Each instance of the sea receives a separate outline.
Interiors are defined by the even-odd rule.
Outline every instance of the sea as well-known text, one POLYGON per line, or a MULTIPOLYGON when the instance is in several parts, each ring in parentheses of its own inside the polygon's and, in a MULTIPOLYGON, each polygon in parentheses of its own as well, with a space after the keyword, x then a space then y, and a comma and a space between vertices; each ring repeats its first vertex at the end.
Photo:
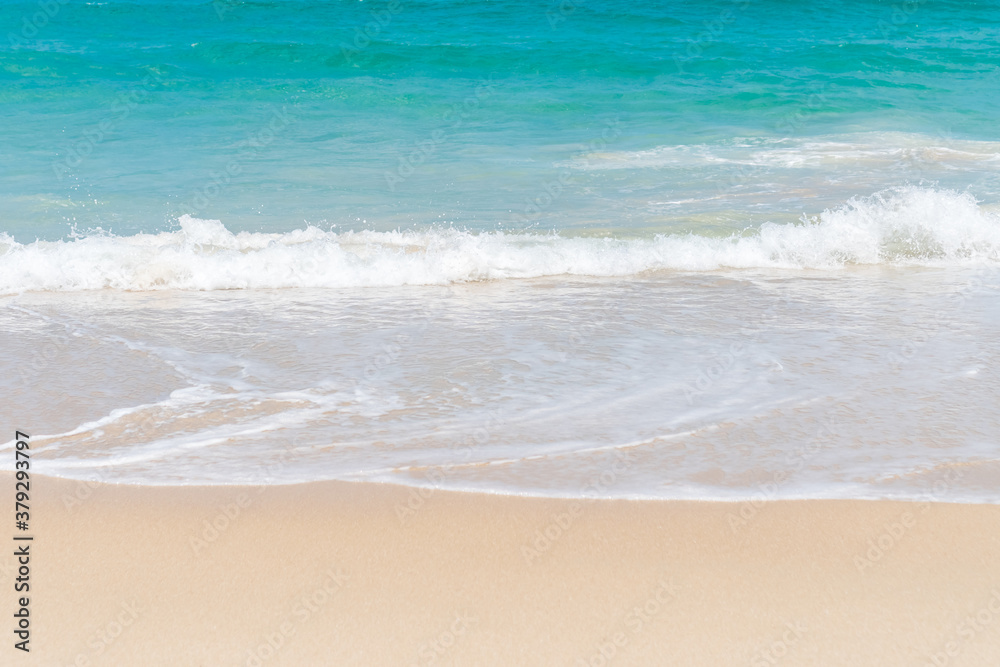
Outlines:
POLYGON ((0 468, 14 470, 15 431, 31 434, 32 472, 80 480, 155 485, 285 484, 323 480, 386 482, 418 487, 534 496, 759 501, 798 498, 884 498, 1000 503, 1000 4, 994 0, 626 2, 622 0, 106 0, 3 0, 0 4, 0 352, 0 468))

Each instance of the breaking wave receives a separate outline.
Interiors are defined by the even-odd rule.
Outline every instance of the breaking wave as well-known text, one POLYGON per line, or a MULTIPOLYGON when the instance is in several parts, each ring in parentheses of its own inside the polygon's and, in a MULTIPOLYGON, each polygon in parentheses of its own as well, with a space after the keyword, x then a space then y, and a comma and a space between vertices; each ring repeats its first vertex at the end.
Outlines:
POLYGON ((0 235, 0 293, 117 289, 141 291, 167 289, 202 290, 260 288, 422 285, 563 275, 592 276, 625 276, 660 270, 698 271, 731 268, 837 269, 850 265, 909 265, 932 266, 1000 262, 1000 216, 981 207, 972 196, 952 191, 907 186, 852 199, 841 207, 795 224, 767 224, 724 238, 690 235, 661 235, 644 239, 587 238, 537 234, 479 233, 450 230, 334 233, 312 227, 283 234, 230 232, 220 221, 181 216, 179 231, 129 236, 93 235, 73 240, 19 244, 7 235, 0 235))

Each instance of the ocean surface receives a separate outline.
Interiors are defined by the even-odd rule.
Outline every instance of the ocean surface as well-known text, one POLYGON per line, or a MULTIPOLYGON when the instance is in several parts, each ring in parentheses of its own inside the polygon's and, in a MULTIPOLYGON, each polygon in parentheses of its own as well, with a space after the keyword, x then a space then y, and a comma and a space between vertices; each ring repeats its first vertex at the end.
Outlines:
POLYGON ((80 479, 151 484, 273 484, 325 479, 386 481, 431 487, 536 495, 690 499, 901 498, 1000 503, 1000 2, 800 2, 770 0, 670 3, 575 0, 540 2, 217 0, 0 1, 0 358, 0 450, 10 453, 14 429, 31 433, 35 472, 80 479))

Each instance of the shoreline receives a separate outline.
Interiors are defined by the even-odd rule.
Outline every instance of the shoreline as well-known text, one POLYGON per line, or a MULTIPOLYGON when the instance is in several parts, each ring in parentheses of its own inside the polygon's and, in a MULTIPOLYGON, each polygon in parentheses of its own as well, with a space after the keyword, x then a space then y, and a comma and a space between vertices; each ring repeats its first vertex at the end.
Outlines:
MULTIPOLYGON (((420 504, 412 502, 413 487, 357 482, 325 482, 257 487, 147 487, 83 482, 32 475, 31 651, 24 663, 51 665, 537 664, 606 665, 677 664, 1000 665, 1000 506, 863 500, 775 500, 743 518, 739 501, 571 500, 433 490, 420 504)), ((0 584, 10 588, 14 571, 13 548, 0 561, 0 584)), ((4 486, 13 497, 13 475, 3 472, 4 486)))

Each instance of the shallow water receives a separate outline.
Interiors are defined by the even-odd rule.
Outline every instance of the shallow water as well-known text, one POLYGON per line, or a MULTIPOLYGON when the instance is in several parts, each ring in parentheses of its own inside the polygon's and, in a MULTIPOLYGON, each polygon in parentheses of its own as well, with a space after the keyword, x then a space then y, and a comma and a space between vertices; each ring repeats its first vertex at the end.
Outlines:
POLYGON ((2 422, 33 434, 38 472, 69 477, 155 484, 283 483, 319 479, 373 480, 512 493, 672 498, 895 497, 1000 502, 1000 380, 996 373, 1000 325, 1000 11, 990 3, 849 3, 817 9, 777 1, 704 3, 688 8, 620 3, 298 2, 112 2, 62 5, 41 20, 37 2, 0 5, 0 112, 0 377, 2 422))
POLYGON ((742 498, 772 488, 781 497, 919 496, 954 467, 962 474, 942 492, 945 499, 997 501, 997 416, 1000 270, 992 269, 910 269, 877 268, 830 271, 659 272, 625 279, 557 278, 423 287, 122 293, 30 294, 4 299, 5 383, 17 398, 4 409, 49 429, 33 434, 37 470, 63 476, 151 483, 289 482, 320 479, 376 480, 506 492, 570 495, 612 470, 593 492, 612 497, 742 498))

